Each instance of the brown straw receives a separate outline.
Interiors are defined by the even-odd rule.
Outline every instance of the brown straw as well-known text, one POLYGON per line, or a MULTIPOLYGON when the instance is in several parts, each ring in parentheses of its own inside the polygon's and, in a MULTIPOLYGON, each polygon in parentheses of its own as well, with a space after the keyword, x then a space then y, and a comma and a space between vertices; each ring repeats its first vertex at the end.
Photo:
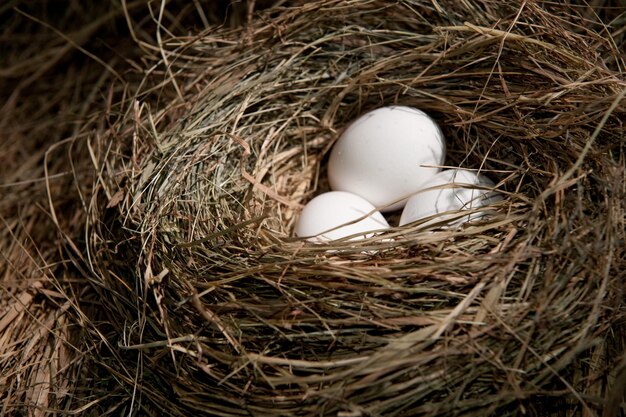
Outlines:
MULTIPOLYGON (((445 0, 429 1, 329 0, 284 3, 240 20, 241 24, 179 30, 158 3, 152 11, 157 34, 151 43, 135 32, 141 51, 142 79, 114 92, 106 111, 84 118, 83 135, 73 137, 90 170, 72 176, 84 196, 74 223, 53 199, 68 272, 56 281, 71 314, 64 321, 82 329, 74 343, 71 397, 62 407, 86 415, 356 416, 618 415, 623 412, 626 227, 624 9, 581 6, 545 1, 445 0), (419 221, 358 242, 343 240, 317 246, 292 236, 300 208, 316 195, 327 190, 326 161, 332 145, 350 121, 369 110, 396 103, 426 110, 440 125, 448 142, 446 166, 477 170, 492 178, 504 199, 488 207, 489 216, 454 230, 419 221), (68 284, 72 277, 89 278, 90 288, 68 284)), ((14 322, 28 310, 46 330, 66 304, 54 310, 18 307, 33 305, 29 293, 16 291, 0 320, 14 322)), ((38 349, 37 355, 64 354, 52 342, 38 349)), ((41 403, 42 408, 59 409, 58 403, 41 403)), ((72 340, 59 330, 58 340, 72 340)), ((131 28, 137 20, 128 12, 131 28)), ((397 225, 397 212, 388 218, 397 225)))

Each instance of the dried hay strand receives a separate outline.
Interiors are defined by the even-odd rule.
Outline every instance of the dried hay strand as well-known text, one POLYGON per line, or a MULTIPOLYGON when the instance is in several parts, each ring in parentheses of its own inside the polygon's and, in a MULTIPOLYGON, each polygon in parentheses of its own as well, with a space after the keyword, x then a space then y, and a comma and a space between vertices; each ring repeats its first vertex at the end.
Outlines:
POLYGON ((86 379, 92 377, 86 366, 93 347, 93 337, 80 337, 90 326, 85 312, 90 312, 89 297, 84 296, 90 284, 73 265, 81 262, 80 240, 84 229, 84 191, 78 185, 91 177, 92 171, 85 138, 92 130, 97 129, 106 100, 122 86, 111 86, 119 59, 106 53, 106 42, 124 39, 111 23, 124 17, 123 10, 104 3, 84 8, 80 1, 67 1, 62 8, 45 0, 36 2, 13 0, 0 5, 0 94, 3 98, 0 107, 0 416, 38 416, 67 413, 79 414, 93 400, 86 379))
POLYGON ((71 160, 67 155, 82 148, 83 137, 94 125, 86 122, 90 113, 101 106, 101 91, 109 88, 113 75, 77 48, 94 48, 93 35, 103 33, 103 28, 112 18, 106 5, 91 8, 92 15, 83 15, 79 2, 66 2, 67 9, 51 7, 44 1, 36 2, 10 1, 0 5, 0 20, 4 23, 0 32, 0 95, 5 99, 0 104, 0 407, 0 416, 40 416, 80 410, 85 396, 78 382, 85 373, 82 364, 88 350, 80 346, 81 317, 74 290, 82 296, 89 283, 70 267, 72 263, 62 246, 72 246, 85 219, 80 215, 82 202, 76 190, 75 179, 91 175, 89 159, 71 160))
POLYGON ((124 386, 113 398, 147 415, 205 414, 214 416, 329 415, 352 416, 578 414, 587 416, 623 412, 623 342, 618 331, 624 319, 625 149, 626 83, 620 29, 589 23, 589 9, 534 0, 512 5, 501 1, 313 1, 275 13, 271 11, 241 29, 212 29, 193 36, 164 38, 154 55, 146 57, 146 77, 133 101, 109 113, 109 129, 90 139, 97 175, 89 205, 86 256, 107 322, 102 325, 111 350, 97 359, 124 386), (453 231, 415 223, 363 241, 313 245, 292 237, 293 225, 303 204, 326 188, 325 157, 346 124, 367 110, 392 104, 415 106, 435 116, 447 136, 448 165, 481 170, 494 179, 506 199, 492 206, 492 217, 453 231))
MULTIPOLYGON (((124 92, 135 81, 127 66, 142 53, 135 40, 143 45, 154 43, 150 4, 142 0, 129 2, 88 4, 77 0, 65 1, 62 6, 50 1, 11 0, 0 5, 0 94, 3 98, 0 106, 0 416, 82 415, 108 396, 93 382, 98 377, 97 352, 102 344, 95 326, 99 319, 83 266, 83 238, 88 187, 92 182, 93 170, 86 139, 94 131, 103 129, 101 114, 106 114, 114 102, 123 101, 124 92), (131 21, 137 38, 133 40, 125 27, 127 20, 131 21)), ((216 25, 224 21, 221 8, 189 8, 187 2, 170 1, 165 12, 167 17, 158 23, 172 32, 180 31, 182 26, 199 24, 216 25)))

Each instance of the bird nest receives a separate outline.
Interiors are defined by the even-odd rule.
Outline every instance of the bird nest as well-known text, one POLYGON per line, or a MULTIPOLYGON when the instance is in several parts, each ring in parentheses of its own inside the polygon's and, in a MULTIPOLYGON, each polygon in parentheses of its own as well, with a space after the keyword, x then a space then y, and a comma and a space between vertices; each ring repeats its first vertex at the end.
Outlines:
MULTIPOLYGON (((107 338, 118 353, 109 358, 119 375, 148 413, 183 415, 193 412, 216 416, 327 415, 349 416, 462 415, 513 415, 539 408, 542 414, 563 410, 586 412, 618 408, 622 398, 611 370, 617 365, 615 330, 623 318, 625 175, 624 171, 626 106, 622 56, 611 40, 585 27, 584 16, 573 7, 532 2, 384 1, 310 1, 296 7, 268 10, 240 29, 217 28, 184 37, 162 35, 161 48, 146 49, 145 78, 138 92, 108 113, 109 129, 92 140, 91 149, 99 171, 87 229, 90 262, 108 319, 107 338), (480 170, 493 180, 504 199, 493 205, 491 215, 453 230, 417 222, 362 240, 312 244, 294 237, 293 228, 304 203, 327 189, 326 163, 330 148, 346 126, 365 111, 388 105, 406 105, 424 110, 439 123, 447 141, 446 166, 480 170)), ((397 224, 397 214, 390 213, 390 224, 397 224)))

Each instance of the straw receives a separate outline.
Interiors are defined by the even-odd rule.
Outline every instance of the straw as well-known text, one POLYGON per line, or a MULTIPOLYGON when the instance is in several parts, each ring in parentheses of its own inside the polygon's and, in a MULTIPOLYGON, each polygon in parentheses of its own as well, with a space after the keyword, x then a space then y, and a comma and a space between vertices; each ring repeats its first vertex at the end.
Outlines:
MULTIPOLYGON (((0 415, 65 415, 350 416, 619 415, 624 409, 624 324, 625 218, 624 121, 626 114, 624 63, 626 9, 607 0, 588 6, 557 2, 331 0, 279 2, 272 8, 255 1, 205 7, 199 2, 125 3, 94 12, 94 24, 72 24, 71 12, 57 23, 16 1, 16 15, 45 34, 39 44, 12 44, 15 64, 1 74, 3 91, 9 92, 0 122, 9 140, 0 142, 0 256, 0 415), (393 104, 413 106, 428 112, 443 127, 448 151, 446 166, 480 171, 494 180, 504 199, 487 207, 489 216, 456 230, 425 220, 356 242, 346 239, 319 246, 293 237, 294 224, 304 204, 327 188, 326 159, 333 144, 349 122, 370 109, 393 104), (102 47, 96 34, 103 34, 115 47, 102 47)), ((398 212, 388 218, 397 225, 398 212)))

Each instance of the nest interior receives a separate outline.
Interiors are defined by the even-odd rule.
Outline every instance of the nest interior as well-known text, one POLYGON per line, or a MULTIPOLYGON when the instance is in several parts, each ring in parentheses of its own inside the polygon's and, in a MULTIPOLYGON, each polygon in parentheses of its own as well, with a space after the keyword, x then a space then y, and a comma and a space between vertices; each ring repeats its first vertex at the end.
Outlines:
POLYGON ((89 138, 97 173, 86 228, 88 264, 107 319, 100 333, 113 353, 101 360, 116 371, 115 380, 135 393, 126 400, 140 403, 146 413, 237 415, 517 415, 544 403, 543 412, 617 413, 621 403, 619 356, 623 348, 615 334, 624 319, 625 220, 624 124, 626 109, 623 52, 612 38, 589 28, 583 8, 542 2, 370 1, 332 0, 267 11, 240 29, 209 29, 196 36, 171 36, 145 58, 146 76, 140 89, 107 115, 110 128, 89 138), (329 149, 347 124, 365 111, 391 104, 414 106, 432 115, 444 130, 448 151, 446 165, 481 170, 493 179, 504 196, 489 218, 454 231, 411 225, 363 241, 313 245, 291 237, 298 212, 309 199, 326 188, 324 166, 329 149))

